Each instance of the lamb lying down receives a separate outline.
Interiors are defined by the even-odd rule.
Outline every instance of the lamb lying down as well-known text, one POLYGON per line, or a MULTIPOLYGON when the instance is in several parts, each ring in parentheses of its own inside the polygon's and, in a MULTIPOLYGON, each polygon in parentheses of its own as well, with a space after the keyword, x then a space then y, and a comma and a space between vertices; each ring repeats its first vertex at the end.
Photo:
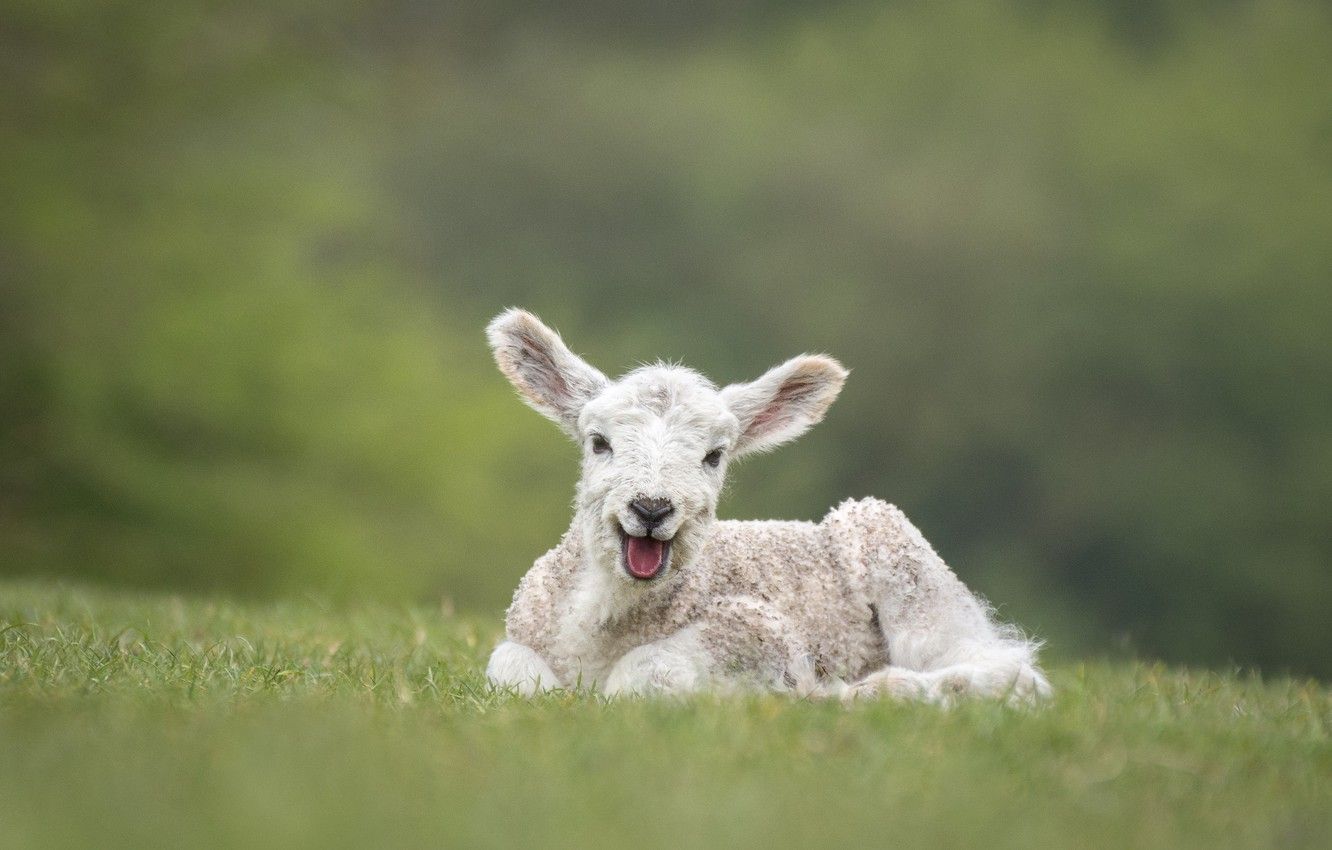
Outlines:
POLYGON ((848 375, 835 360, 822 356, 798 356, 749 383, 719 388, 693 370, 669 365, 644 366, 613 382, 569 350, 556 333, 526 311, 509 310, 492 321, 487 333, 499 367, 530 405, 551 419, 584 448, 573 523, 557 546, 538 560, 521 582, 507 615, 506 638, 491 655, 486 675, 493 684, 528 694, 554 688, 589 687, 610 695, 760 689, 854 698, 884 696, 946 703, 968 694, 1026 701, 1049 695, 1051 689, 1036 663, 1036 644, 1011 627, 997 624, 898 509, 877 499, 847 500, 819 522, 719 521, 714 515, 729 461, 791 441, 821 419, 848 375))

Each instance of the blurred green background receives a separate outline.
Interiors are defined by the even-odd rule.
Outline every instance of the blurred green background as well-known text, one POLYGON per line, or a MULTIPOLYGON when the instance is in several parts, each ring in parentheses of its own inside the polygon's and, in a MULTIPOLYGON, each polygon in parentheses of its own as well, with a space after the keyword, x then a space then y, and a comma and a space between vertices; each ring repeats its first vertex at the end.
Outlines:
POLYGON ((722 515, 816 518, 842 497, 875 494, 902 505, 964 579, 1051 643, 1054 654, 1137 652, 1177 661, 1332 676, 1332 13, 1324 2, 1164 2, 1157 0, 890 3, 736 0, 438 3, 410 0, 242 3, 3 0, 0 28, 0 572, 244 596, 439 598, 498 616, 521 573, 566 527, 577 451, 517 400, 493 368, 480 329, 502 306, 525 305, 561 329, 575 349, 612 374, 654 357, 682 359, 725 384, 803 350, 831 351, 854 372, 827 421, 798 443, 738 468, 722 515))

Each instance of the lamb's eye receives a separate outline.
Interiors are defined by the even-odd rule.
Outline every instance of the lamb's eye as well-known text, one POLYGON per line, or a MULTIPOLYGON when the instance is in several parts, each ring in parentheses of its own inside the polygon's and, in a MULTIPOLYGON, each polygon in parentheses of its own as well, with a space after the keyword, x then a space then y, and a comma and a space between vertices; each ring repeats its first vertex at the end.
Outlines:
POLYGON ((722 449, 718 448, 713 450, 706 455, 703 461, 705 465, 715 468, 719 466, 722 455, 722 449))
POLYGON ((593 434, 591 437, 591 447, 594 454, 605 454, 611 452, 611 447, 606 438, 599 434, 593 434))

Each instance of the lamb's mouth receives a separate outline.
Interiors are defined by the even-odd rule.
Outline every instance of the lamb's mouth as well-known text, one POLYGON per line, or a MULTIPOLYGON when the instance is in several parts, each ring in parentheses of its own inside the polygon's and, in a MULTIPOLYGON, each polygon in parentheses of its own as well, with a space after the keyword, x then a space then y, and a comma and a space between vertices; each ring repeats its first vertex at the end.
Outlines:
POLYGON ((648 581, 656 578, 665 571, 669 563, 673 539, 660 540, 650 536, 632 536, 621 530, 621 564, 626 573, 636 580, 648 581))

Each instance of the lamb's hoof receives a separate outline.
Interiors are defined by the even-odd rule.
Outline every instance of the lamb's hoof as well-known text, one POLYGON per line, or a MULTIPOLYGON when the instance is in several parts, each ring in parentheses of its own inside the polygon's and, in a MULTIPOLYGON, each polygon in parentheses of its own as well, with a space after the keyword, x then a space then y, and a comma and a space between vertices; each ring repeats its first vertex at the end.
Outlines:
POLYGON ((1040 670, 1029 664, 1023 664, 1006 695, 1007 702, 1012 705, 1032 705, 1048 699, 1052 696, 1053 691, 1047 679, 1040 670))
POLYGON ((926 697, 929 701, 946 706, 956 704, 963 699, 977 697, 1003 700, 1010 705, 1017 706, 1033 704, 1049 696, 1052 691, 1044 676, 1032 665, 1022 664, 1015 670, 1005 670, 966 665, 959 665, 932 673, 926 697))
POLYGON ((914 671, 897 669, 888 669, 873 673, 848 687, 840 699, 845 703, 866 699, 887 698, 901 700, 919 700, 927 697, 928 683, 920 673, 914 671))

